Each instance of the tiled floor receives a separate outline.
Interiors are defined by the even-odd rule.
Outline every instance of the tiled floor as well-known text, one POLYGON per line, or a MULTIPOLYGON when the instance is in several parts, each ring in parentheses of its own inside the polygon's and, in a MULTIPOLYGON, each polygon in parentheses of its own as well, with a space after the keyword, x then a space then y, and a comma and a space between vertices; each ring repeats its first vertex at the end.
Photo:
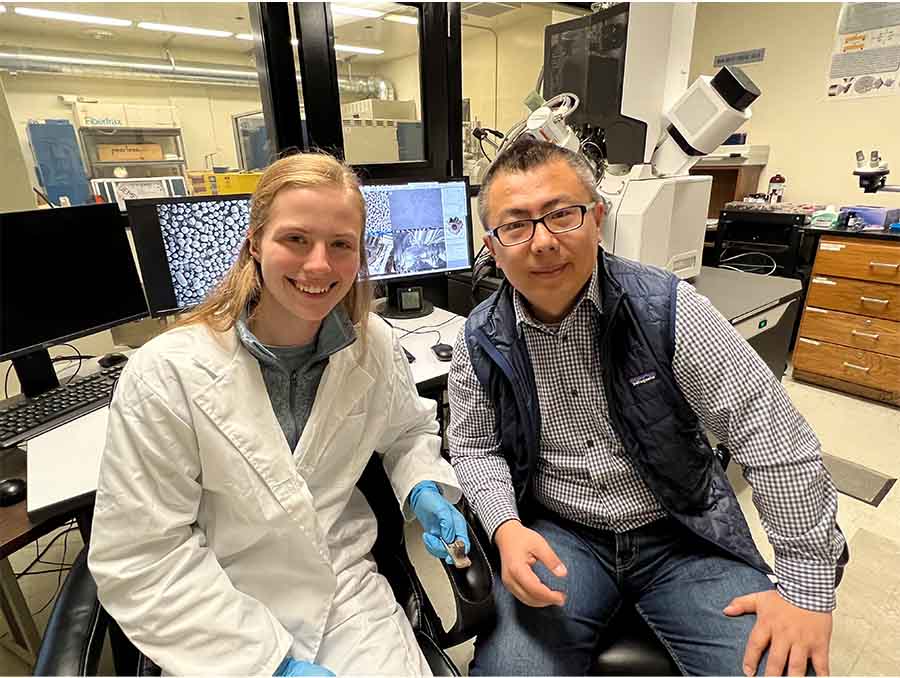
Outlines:
MULTIPOLYGON (((838 593, 838 608, 835 614, 831 661, 832 672, 837 675, 900 675, 900 507, 900 485, 896 485, 877 509, 846 496, 840 495, 839 523, 851 545, 853 558, 838 593)), ((808 419, 829 453, 850 460, 894 477, 900 476, 900 410, 786 379, 785 385, 797 407, 808 419)), ((454 618, 450 589, 438 563, 427 555, 413 523, 409 530, 411 555, 437 609, 448 627, 454 618)), ((24 577, 19 581, 32 610, 36 610, 45 604, 57 588, 57 574, 24 577)), ((771 551, 751 502, 749 489, 738 476, 734 484, 763 554, 771 559, 771 551)), ((30 667, 0 646, 0 675, 29 675, 30 667)), ((451 656, 463 670, 471 658, 471 642, 450 650, 451 656)), ((14 555, 11 561, 16 572, 22 570, 36 555, 31 546, 14 555)), ((71 561, 81 548, 81 539, 76 531, 70 532, 65 559, 71 561)), ((64 556, 62 537, 44 556, 45 560, 57 562, 64 556)), ((49 613, 49 607, 36 618, 41 631, 49 613)), ((42 546, 49 542, 50 536, 41 540, 42 546)), ((0 619, 0 635, 6 630, 0 619)))

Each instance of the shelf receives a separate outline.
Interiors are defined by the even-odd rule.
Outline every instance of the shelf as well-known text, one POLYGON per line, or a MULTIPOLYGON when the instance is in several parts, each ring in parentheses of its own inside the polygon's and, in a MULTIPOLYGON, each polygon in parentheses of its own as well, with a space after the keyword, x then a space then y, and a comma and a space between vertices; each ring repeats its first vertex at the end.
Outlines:
POLYGON ((764 166, 768 163, 769 149, 768 145, 723 145, 718 147, 711 153, 699 159, 694 167, 721 167, 764 166))
POLYGON ((111 166, 134 165, 181 165, 185 164, 185 159, 175 159, 173 160, 135 160, 93 161, 91 164, 95 166, 111 166))

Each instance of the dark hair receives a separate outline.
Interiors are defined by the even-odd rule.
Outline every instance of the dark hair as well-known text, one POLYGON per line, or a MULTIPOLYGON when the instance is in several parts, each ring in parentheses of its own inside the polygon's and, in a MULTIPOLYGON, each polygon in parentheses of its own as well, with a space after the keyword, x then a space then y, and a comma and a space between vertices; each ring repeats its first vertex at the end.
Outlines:
POLYGON ((488 206, 488 196, 491 184, 498 175, 506 173, 523 173, 552 162, 563 161, 572 168, 591 196, 591 200, 598 202, 601 198, 596 186, 596 180, 594 170, 584 156, 552 143, 538 140, 528 135, 522 135, 497 155, 482 179, 478 199, 478 210, 481 221, 486 230, 491 227, 487 224, 488 206))

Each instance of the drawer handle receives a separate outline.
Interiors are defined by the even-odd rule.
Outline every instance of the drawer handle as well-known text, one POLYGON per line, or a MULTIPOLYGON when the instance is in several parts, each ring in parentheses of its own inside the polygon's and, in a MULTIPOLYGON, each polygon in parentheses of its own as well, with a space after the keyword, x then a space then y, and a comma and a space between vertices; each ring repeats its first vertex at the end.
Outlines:
POLYGON ((861 371, 867 373, 870 371, 871 367, 865 367, 853 364, 845 361, 843 364, 844 367, 853 369, 861 371))
POLYGON ((860 331, 854 329, 851 332, 852 335, 859 336, 878 341, 880 334, 876 333, 868 333, 860 331))
POLYGON ((880 299, 865 296, 861 296, 860 299, 863 302, 881 304, 885 305, 889 304, 890 300, 880 299))
POLYGON ((895 270, 900 269, 900 263, 884 263, 880 262, 870 261, 869 264, 870 267, 874 267, 889 268, 895 270))

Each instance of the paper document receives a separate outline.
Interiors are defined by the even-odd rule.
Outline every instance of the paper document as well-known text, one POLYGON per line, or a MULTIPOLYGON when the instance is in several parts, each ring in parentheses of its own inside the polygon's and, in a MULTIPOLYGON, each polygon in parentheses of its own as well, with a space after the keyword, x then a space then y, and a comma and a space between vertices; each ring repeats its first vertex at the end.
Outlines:
POLYGON ((104 407, 30 440, 27 447, 27 510, 31 512, 96 491, 101 459, 106 437, 108 408, 104 407))

